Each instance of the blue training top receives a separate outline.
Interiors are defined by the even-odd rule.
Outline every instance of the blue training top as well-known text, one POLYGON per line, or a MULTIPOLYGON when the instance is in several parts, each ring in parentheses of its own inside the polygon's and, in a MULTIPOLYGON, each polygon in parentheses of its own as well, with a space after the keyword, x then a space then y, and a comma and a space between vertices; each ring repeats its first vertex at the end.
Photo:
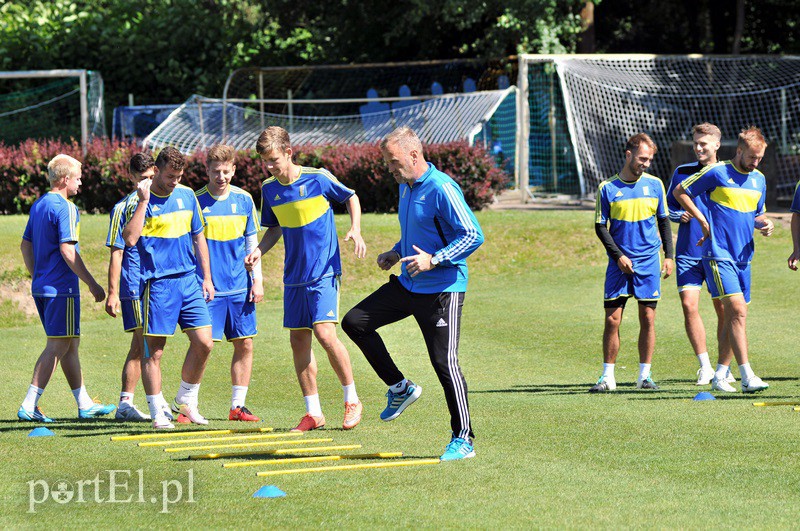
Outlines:
MULTIPOLYGON (((705 167, 698 162, 678 166, 674 172, 667 193, 667 205, 669 209, 669 216, 672 221, 679 224, 675 253, 676 259, 689 259, 698 260, 702 258, 702 247, 696 244, 703 235, 700 223, 694 218, 690 219, 688 223, 681 223, 680 218, 686 212, 673 195, 673 191, 678 185, 704 168, 705 167)), ((709 217, 705 194, 700 194, 694 198, 694 203, 705 217, 709 217)))

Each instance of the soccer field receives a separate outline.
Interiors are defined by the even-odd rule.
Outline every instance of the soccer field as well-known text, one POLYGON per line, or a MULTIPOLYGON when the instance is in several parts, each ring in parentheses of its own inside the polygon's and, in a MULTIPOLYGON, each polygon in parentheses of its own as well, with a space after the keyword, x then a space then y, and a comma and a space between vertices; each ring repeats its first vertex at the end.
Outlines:
MULTIPOLYGON (((602 288, 606 260, 589 211, 478 212, 487 240, 470 260, 470 288, 465 302, 460 357, 467 381, 475 431, 476 459, 416 467, 257 477, 257 470, 350 464, 354 461, 225 468, 220 463, 245 460, 186 460, 187 452, 168 452, 110 440, 110 436, 151 431, 148 426, 104 420, 76 421, 76 405, 59 368, 39 403, 46 413, 60 421, 50 426, 56 437, 28 438, 34 424, 18 422, 15 415, 45 340, 38 317, 24 314, 28 303, 19 246, 24 217, 0 217, 0 324, 5 362, 0 378, 0 439, 5 456, 0 463, 0 527, 312 527, 530 528, 535 527, 796 527, 800 496, 800 414, 790 406, 753 408, 754 400, 789 401, 800 398, 796 329, 791 323, 800 293, 800 277, 785 266, 792 244, 787 223, 778 223, 772 238, 757 237, 748 331, 753 368, 771 387, 759 396, 724 396, 715 401, 692 401, 699 388, 694 385, 697 364, 685 335, 674 277, 665 281, 656 321, 657 341, 652 373, 661 391, 636 391, 638 322, 633 306, 624 316, 616 392, 598 397, 587 392, 601 372, 602 288), (287 496, 260 500, 251 496, 263 485, 277 485, 287 496), (111 503, 110 472, 115 470, 117 486, 111 503)), ((425 389, 422 398, 392 423, 379 421, 386 389, 358 350, 345 336, 366 418, 355 430, 341 431, 342 401, 340 385, 317 345, 320 397, 329 428, 304 434, 303 439, 331 438, 329 445, 362 445, 358 452, 404 451, 406 458, 437 458, 450 438, 447 408, 415 322, 409 320, 384 328, 384 339, 402 371, 425 389)), ((279 434, 294 426, 305 410, 293 370, 287 332, 282 327, 280 279, 283 248, 280 244, 265 261, 266 301, 259 306, 259 328, 248 406, 279 434)), ((121 368, 130 338, 84 291, 81 357, 88 393, 116 404, 121 368)), ((342 313, 386 280, 373 261, 400 237, 395 215, 366 215, 362 223, 369 257, 358 263, 345 243, 342 313)), ((200 392, 201 411, 220 429, 252 427, 226 421, 230 397, 230 344, 216 344, 200 392)), ((81 219, 81 252, 98 281, 105 285, 108 252, 103 246, 108 217, 84 215, 81 219)), ((187 341, 180 333, 168 341, 163 362, 165 397, 174 397, 187 341)), ((711 304, 704 291, 701 308, 709 332, 715 328, 711 304)), ((137 387, 135 403, 146 410, 142 386, 137 387)), ((341 236, 347 219, 338 216, 341 236)))

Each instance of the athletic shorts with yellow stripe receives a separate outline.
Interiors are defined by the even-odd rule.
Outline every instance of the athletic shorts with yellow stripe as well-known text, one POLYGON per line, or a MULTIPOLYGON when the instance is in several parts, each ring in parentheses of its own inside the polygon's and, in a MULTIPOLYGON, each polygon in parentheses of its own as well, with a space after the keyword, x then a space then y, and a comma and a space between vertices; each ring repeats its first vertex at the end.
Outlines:
POLYGON ((706 283, 713 299, 719 299, 739 294, 743 295, 746 303, 749 303, 751 299, 751 268, 750 264, 740 264, 730 261, 722 261, 703 259, 703 266, 706 277, 706 283))
POLYGON ((138 299, 127 299, 120 301, 121 312, 123 319, 123 324, 125 332, 132 332, 136 329, 142 329, 141 301, 138 299))
POLYGON ((75 296, 73 297, 34 297, 36 307, 48 338, 74 338, 80 336, 80 297, 75 296))

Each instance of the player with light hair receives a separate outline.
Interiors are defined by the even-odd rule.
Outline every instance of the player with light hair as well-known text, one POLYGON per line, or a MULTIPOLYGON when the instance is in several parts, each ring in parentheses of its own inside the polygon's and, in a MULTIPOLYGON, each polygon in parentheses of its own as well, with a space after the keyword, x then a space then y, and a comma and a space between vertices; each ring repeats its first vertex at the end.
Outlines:
POLYGON ((112 207, 106 246, 110 248, 110 255, 108 271, 108 294, 105 307, 106 313, 115 319, 121 312, 124 332, 131 332, 131 341, 128 353, 123 366, 120 399, 116 414, 116 419, 132 421, 143 421, 150 420, 150 416, 140 411, 134 404, 133 398, 136 385, 141 376, 141 362, 143 351, 143 342, 140 291, 140 262, 138 249, 134 246, 126 246, 122 236, 124 226, 121 221, 130 218, 138 202, 138 197, 135 189, 140 181, 152 178, 155 172, 155 163, 151 155, 144 153, 137 153, 129 160, 129 177, 134 190, 112 207))
MULTIPOLYGON (((696 162, 684 164, 675 169, 667 192, 667 200, 671 220, 679 224, 676 248, 677 286, 684 316, 685 330, 700 366, 697 372, 697 386, 710 384, 715 372, 710 362, 707 346, 705 328, 699 312, 699 296, 705 277, 702 261, 702 249, 695 244, 702 236, 702 230, 698 221, 678 203, 672 192, 682 182, 707 166, 717 163, 717 155, 722 135, 720 129, 715 125, 706 122, 695 125, 692 129, 693 152, 697 158, 696 162)), ((723 333, 723 306, 721 301, 714 299, 713 304, 718 320, 717 335, 721 348, 730 349, 723 333)), ((693 202, 707 216, 707 195, 698 195, 693 202)), ((735 379, 729 372, 726 378, 729 383, 734 383, 735 379)))
POLYGON ((620 346, 619 330, 626 302, 632 296, 638 300, 640 329, 638 345, 639 355, 639 375, 635 386, 640 389, 659 389, 651 374, 651 366, 656 342, 655 325, 656 307, 661 295, 661 273, 666 279, 673 271, 673 247, 664 186, 659 178, 646 173, 657 151, 657 146, 647 134, 639 133, 629 138, 625 148, 625 164, 619 173, 600 183, 596 198, 595 230, 609 257, 606 273, 604 295, 605 321, 603 339, 603 374, 589 392, 598 393, 613 391, 616 387, 614 369, 620 346), (661 266, 659 249, 662 245, 666 258, 661 266))
POLYGON ((736 155, 731 161, 709 166, 680 183, 673 192, 676 199, 701 225, 702 234, 697 243, 702 245, 702 256, 706 282, 713 299, 721 301, 723 308, 723 323, 717 367, 712 382, 712 389, 725 392, 736 392, 735 388, 726 380, 732 356, 736 357, 741 377, 741 391, 746 394, 767 389, 769 385, 755 375, 749 363, 746 329, 747 305, 750 301, 751 285, 751 263, 754 253, 754 230, 758 229, 764 236, 770 236, 774 228, 774 223, 765 216, 766 178, 757 168, 764 156, 767 143, 761 131, 752 125, 739 133, 736 155), (707 213, 702 212, 694 200, 701 195, 707 196, 707 213))
POLYGON ((316 379, 317 365, 312 349, 312 333, 323 347, 343 389, 345 413, 342 425, 344 429, 352 429, 361 421, 363 408, 357 394, 348 351, 337 336, 336 325, 339 321, 339 293, 342 270, 338 240, 331 203, 345 204, 352 224, 343 241, 353 241, 355 257, 364 258, 367 249, 360 231, 361 210, 359 200, 354 191, 344 186, 328 170, 299 166, 292 161, 293 152, 286 129, 274 126, 264 130, 258 138, 256 148, 270 176, 262 184, 261 226, 267 229, 260 243, 246 259, 248 268, 254 268, 262 255, 270 250, 282 236, 285 246, 284 277, 284 327, 289 329, 295 368, 306 406, 306 413, 294 430, 305 431, 321 428, 326 422, 321 408, 316 379))
POLYGON ((101 302, 105 297, 105 292, 86 267, 79 252, 79 211, 69 198, 77 194, 81 183, 81 162, 67 155, 59 154, 48 163, 48 178, 51 189, 32 205, 20 247, 25 265, 32 278, 31 291, 47 337, 46 347, 35 364, 31 383, 17 415, 20 420, 49 423, 54 421, 44 414, 37 404, 59 362, 78 405, 78 418, 93 418, 109 414, 116 408, 113 404, 103 405, 92 400, 85 389, 78 351, 80 340, 80 300, 79 279, 87 284, 96 302, 101 302))
POLYGON ((156 171, 152 180, 142 180, 137 187, 138 203, 130 219, 123 220, 123 238, 127 246, 138 245, 141 262, 142 283, 143 329, 146 349, 142 364, 142 378, 147 396, 148 405, 155 429, 175 428, 163 408, 162 382, 160 364, 167 338, 173 336, 178 324, 190 341, 181 372, 181 384, 171 407, 178 416, 176 422, 206 425, 208 421, 199 413, 198 402, 199 389, 209 355, 213 347, 211 321, 206 303, 214 298, 214 289, 209 265, 208 248, 204 234, 204 220, 194 190, 179 184, 186 166, 185 158, 176 148, 164 147, 156 158, 156 171), (202 283, 198 282, 196 271, 199 263, 202 274, 202 283))
MULTIPOLYGON (((258 221, 256 208, 250 194, 231 183, 236 171, 234 148, 226 145, 214 145, 208 151, 206 157, 207 184, 195 193, 206 222, 204 232, 208 246, 211 272, 215 293, 214 300, 207 302, 212 323, 212 339, 216 342, 222 341, 223 336, 233 344, 233 356, 231 364, 232 397, 228 420, 255 422, 261 420, 246 407, 245 401, 251 377, 253 360, 253 337, 258 334, 255 305, 263 299, 263 287, 260 261, 254 264, 251 274, 246 270, 244 260, 257 245, 258 221)), ((198 276, 202 276, 202 270, 198 268, 198 276)))

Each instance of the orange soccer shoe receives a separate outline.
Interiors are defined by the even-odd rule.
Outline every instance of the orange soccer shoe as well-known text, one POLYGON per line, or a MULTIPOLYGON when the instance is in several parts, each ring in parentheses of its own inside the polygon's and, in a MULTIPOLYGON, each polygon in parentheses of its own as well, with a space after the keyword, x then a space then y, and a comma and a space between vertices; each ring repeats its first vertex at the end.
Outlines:
POLYGON ((353 428, 361 422, 363 407, 360 401, 356 403, 345 402, 345 410, 343 424, 343 429, 348 430, 353 428))
POLYGON ((325 423, 325 419, 324 416, 316 417, 309 414, 306 414, 301 420, 297 426, 290 431, 297 432, 304 432, 324 427, 325 423))
POLYGON ((260 418, 255 415, 244 406, 240 406, 230 410, 229 415, 229 420, 232 421, 259 422, 260 418))

